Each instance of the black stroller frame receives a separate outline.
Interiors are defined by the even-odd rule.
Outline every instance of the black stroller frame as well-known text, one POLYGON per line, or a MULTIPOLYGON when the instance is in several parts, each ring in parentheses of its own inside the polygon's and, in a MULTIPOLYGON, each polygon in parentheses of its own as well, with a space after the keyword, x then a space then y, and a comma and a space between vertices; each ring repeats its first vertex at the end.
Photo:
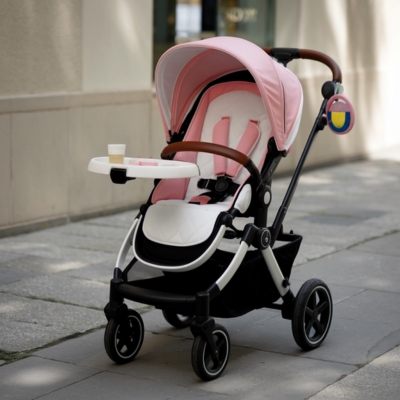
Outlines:
MULTIPOLYGON (((240 246, 233 258, 226 259, 226 255, 217 252, 206 264, 211 264, 209 271, 214 270, 209 280, 202 281, 195 271, 181 272, 182 279, 193 282, 189 286, 194 292, 187 288, 182 292, 170 276, 178 273, 167 273, 162 277, 129 282, 128 274, 137 262, 135 258, 124 268, 124 262, 149 203, 143 205, 121 248, 110 285, 110 300, 104 309, 108 322, 105 334, 105 348, 111 359, 118 363, 130 362, 138 353, 144 337, 144 325, 138 312, 129 309, 124 302, 124 298, 161 308, 167 321, 174 326, 180 328, 189 326, 195 339, 192 350, 192 365, 197 375, 204 380, 216 379, 223 372, 228 361, 230 348, 230 339, 226 329, 215 323, 213 316, 230 317, 238 316, 254 309, 263 307, 280 310, 284 319, 291 320, 294 339, 301 348, 308 350, 318 347, 324 340, 329 330, 332 316, 332 301, 329 289, 325 283, 318 279, 312 279, 305 282, 296 297, 291 291, 289 278, 294 259, 300 246, 301 236, 283 232, 283 222, 295 192, 305 161, 318 132, 326 126, 326 105, 341 83, 341 72, 339 66, 329 57, 317 51, 286 48, 264 48, 265 51, 285 66, 294 59, 309 59, 321 62, 328 66, 333 74, 333 79, 322 86, 323 101, 307 142, 275 219, 270 227, 265 226, 271 198, 272 176, 282 158, 286 156, 286 151, 278 151, 274 139, 269 139, 267 156, 260 173, 249 157, 235 150, 209 143, 179 142, 171 143, 162 151, 162 158, 171 158, 179 151, 201 151, 225 156, 241 163, 250 173, 253 191, 252 204, 257 210, 253 224, 247 224, 243 231, 238 231, 231 222, 239 212, 235 208, 226 213, 216 222, 217 237, 240 238, 240 246), (268 278, 272 283, 267 290, 250 287, 248 292, 259 291, 258 299, 243 306, 233 306, 229 312, 224 305, 236 296, 227 295, 221 299, 224 289, 228 290, 230 282, 245 268, 251 270, 261 279, 268 278), (284 246, 272 249, 276 241, 286 242, 284 246), (259 251, 252 251, 253 256, 246 256, 251 245, 259 251), (221 269, 220 265, 225 263, 229 265, 221 269)), ((122 169, 113 168, 110 174, 114 183, 125 183, 128 179, 122 169)), ((207 252, 214 253, 217 249, 211 244, 207 252)))

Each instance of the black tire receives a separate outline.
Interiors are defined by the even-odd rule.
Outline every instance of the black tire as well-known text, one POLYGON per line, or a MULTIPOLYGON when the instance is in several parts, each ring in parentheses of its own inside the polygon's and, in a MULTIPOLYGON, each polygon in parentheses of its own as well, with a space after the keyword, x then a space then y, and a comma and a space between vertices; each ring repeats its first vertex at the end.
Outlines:
POLYGON ((294 313, 292 321, 292 330, 295 341, 303 350, 310 350, 319 347, 326 337, 328 333, 331 324, 333 307, 331 294, 327 285, 322 281, 318 279, 312 279, 305 282, 300 289, 296 297, 295 302, 294 313))
POLYGON ((117 320, 113 318, 109 320, 105 330, 104 341, 105 349, 110 359, 116 363, 120 364, 124 364, 132 361, 139 352, 143 342, 144 334, 144 325, 140 314, 133 310, 128 310, 128 314, 125 318, 117 320))
POLYGON ((224 370, 228 362, 230 351, 230 341, 229 334, 223 326, 216 324, 212 334, 214 338, 218 352, 217 359, 218 357, 218 363, 214 363, 211 357, 210 348, 206 340, 203 336, 199 335, 195 338, 192 349, 192 366, 197 376, 206 381, 212 380, 218 378, 224 370))
POLYGON ((162 310, 163 315, 166 321, 171 325, 179 329, 185 328, 188 327, 194 318, 194 315, 184 315, 178 314, 168 310, 162 310))

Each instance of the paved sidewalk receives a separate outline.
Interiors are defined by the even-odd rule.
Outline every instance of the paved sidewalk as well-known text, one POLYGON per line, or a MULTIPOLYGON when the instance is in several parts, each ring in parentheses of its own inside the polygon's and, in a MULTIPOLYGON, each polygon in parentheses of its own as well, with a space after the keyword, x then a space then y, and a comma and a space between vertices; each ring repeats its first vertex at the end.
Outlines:
MULTIPOLYGON (((108 299, 109 282, 119 248, 135 216, 135 211, 94 219, 0 240, 0 361, 0 398, 25 399, 101 399, 105 398, 162 399, 340 399, 370 399, 397 398, 400 391, 400 197, 400 161, 375 160, 347 164, 309 172, 303 175, 285 222, 285 228, 304 235, 304 241, 292 272, 292 287, 295 294, 305 280, 315 277, 324 280, 331 289, 334 302, 333 322, 328 337, 320 348, 306 353, 298 348, 292 336, 290 321, 282 319, 279 312, 271 310, 257 310, 239 318, 220 321, 230 333, 232 344, 230 361, 223 375, 213 382, 201 382, 192 371, 190 355, 193 340, 189 330, 177 330, 167 324, 160 311, 135 303, 129 305, 141 311, 145 325, 146 333, 142 350, 132 363, 122 366, 115 365, 108 358, 103 347, 103 328, 106 321, 102 310, 108 299)), ((278 179, 273 182, 273 203, 270 215, 274 216, 289 179, 278 179)))

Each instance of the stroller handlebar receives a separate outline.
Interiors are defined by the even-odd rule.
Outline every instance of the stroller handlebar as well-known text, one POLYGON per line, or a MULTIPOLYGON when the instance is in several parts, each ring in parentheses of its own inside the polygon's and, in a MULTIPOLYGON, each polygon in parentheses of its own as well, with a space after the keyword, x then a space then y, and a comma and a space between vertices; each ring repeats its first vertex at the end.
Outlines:
POLYGON ((341 70, 338 64, 329 56, 321 52, 313 50, 306 49, 286 48, 266 48, 262 48, 266 53, 275 58, 286 66, 286 64, 294 59, 305 59, 314 60, 322 63, 329 67, 332 72, 333 77, 333 81, 342 82, 342 75, 341 70))
POLYGON ((260 182, 260 174, 258 169, 250 158, 243 153, 231 148, 222 145, 206 142, 186 141, 188 142, 178 142, 170 144, 163 149, 161 154, 161 158, 165 159, 178 152, 201 152, 219 155, 230 159, 244 166, 255 180, 257 184, 260 182))

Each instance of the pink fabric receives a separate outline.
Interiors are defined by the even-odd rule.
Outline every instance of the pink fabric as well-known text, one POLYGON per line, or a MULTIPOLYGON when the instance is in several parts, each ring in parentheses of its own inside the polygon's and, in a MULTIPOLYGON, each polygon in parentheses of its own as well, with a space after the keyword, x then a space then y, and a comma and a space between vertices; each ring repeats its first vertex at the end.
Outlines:
POLYGON ((207 196, 195 196, 189 201, 192 203, 199 203, 201 205, 208 204, 211 198, 207 196))
MULTIPOLYGON (((244 133, 242 136, 240 141, 236 150, 244 154, 249 156, 254 147, 258 141, 260 136, 260 131, 258 127, 258 121, 250 120, 244 133)), ((226 173, 229 176, 235 179, 242 165, 232 160, 230 163, 226 173)))
POLYGON ((175 46, 167 51, 160 59, 156 71, 155 82, 163 119, 167 128, 175 132, 181 124, 187 111, 187 107, 193 100, 201 88, 217 77, 246 68, 251 73, 255 80, 269 116, 272 128, 272 132, 279 150, 285 150, 286 140, 290 135, 300 108, 302 99, 302 91, 300 83, 291 71, 277 63, 260 48, 254 44, 243 39, 231 37, 217 37, 199 41, 186 43, 175 46))
MULTIPOLYGON (((248 91, 260 95, 257 87, 254 83, 246 82, 228 82, 212 86, 203 96, 200 102, 183 141, 200 141, 203 125, 209 104, 215 99, 221 95, 233 91, 239 90, 248 91)), ((189 183, 189 178, 182 178, 178 179, 165 179, 160 182, 154 190, 152 197, 153 204, 161 200, 166 200, 175 199, 182 200, 185 198, 187 187, 189 183)), ((196 163, 197 157, 197 153, 193 152, 176 153, 174 160, 196 163)), ((227 129, 229 132, 229 117, 224 117, 217 123, 228 124, 227 129)), ((254 127, 258 130, 258 127, 253 123, 254 127)), ((246 136, 247 128, 243 136, 246 136)), ((255 147, 253 142, 251 148, 255 147)))
MULTIPOLYGON (((213 132, 213 143, 225 146, 229 145, 228 144, 229 131, 230 121, 230 117, 223 117, 215 126, 213 132)), ((214 155, 214 176, 223 175, 226 173, 227 165, 227 160, 225 157, 214 155)))

